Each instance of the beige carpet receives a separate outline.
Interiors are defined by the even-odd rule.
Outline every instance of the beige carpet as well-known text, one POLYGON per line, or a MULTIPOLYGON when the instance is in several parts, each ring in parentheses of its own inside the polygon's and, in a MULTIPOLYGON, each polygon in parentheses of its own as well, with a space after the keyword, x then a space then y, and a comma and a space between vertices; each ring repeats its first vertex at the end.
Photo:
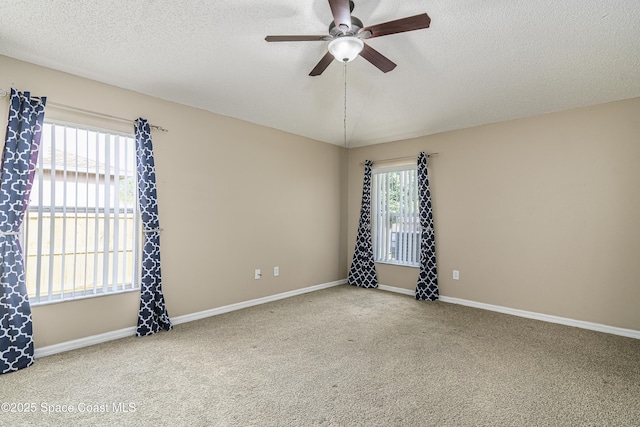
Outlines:
POLYGON ((133 337, 39 359, 31 368, 0 376, 0 402, 15 403, 11 409, 35 409, 32 413, 0 413, 0 424, 20 426, 42 425, 327 426, 640 426, 640 340, 610 335, 444 303, 419 302, 410 297, 377 290, 365 290, 344 285, 178 326, 172 331, 145 338, 133 337))

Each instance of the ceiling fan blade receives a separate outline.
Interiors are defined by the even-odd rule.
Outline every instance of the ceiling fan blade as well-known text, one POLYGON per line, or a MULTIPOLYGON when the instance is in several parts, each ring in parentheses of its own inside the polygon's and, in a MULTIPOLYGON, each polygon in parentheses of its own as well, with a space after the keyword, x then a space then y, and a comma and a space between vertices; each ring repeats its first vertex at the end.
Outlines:
POLYGON ((329 0, 329 4, 334 18, 334 22, 337 27, 343 29, 345 33, 345 31, 351 29, 351 11, 350 7, 349 0, 329 0))
POLYGON ((325 55, 310 73, 309 76, 317 76, 323 73, 326 68, 330 65, 334 58, 332 54, 328 51, 325 55))
POLYGON ((431 19, 426 13, 417 15, 392 21, 362 28, 358 33, 361 34, 368 31, 372 34, 367 38, 371 38, 393 34, 427 28, 429 27, 431 19))
POLYGON ((265 39, 268 42, 282 42, 303 41, 323 41, 328 39, 329 37, 325 35, 279 35, 275 36, 266 36, 265 39))
POLYGON ((396 67, 396 64, 374 49, 365 43, 363 50, 360 52, 360 56, 367 60, 379 69, 385 73, 386 73, 392 70, 396 67))

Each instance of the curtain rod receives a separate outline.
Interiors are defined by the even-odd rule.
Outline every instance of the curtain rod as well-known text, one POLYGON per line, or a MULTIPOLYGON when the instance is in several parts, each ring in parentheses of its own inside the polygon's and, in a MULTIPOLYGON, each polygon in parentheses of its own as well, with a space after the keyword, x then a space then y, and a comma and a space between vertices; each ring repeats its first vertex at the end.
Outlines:
MULTIPOLYGON (((70 111, 79 112, 85 114, 103 118, 107 118, 113 120, 134 124, 137 120, 132 120, 110 115, 94 111, 67 105, 51 101, 47 101, 47 105, 70 111)), ((150 123, 150 127, 157 130, 168 134, 169 130, 157 125, 151 125, 150 123)), ((0 88, 0 97, 6 97, 10 94, 4 89, 0 88)))
MULTIPOLYGON (((373 161, 373 164, 397 161, 408 160, 416 160, 417 162, 417 155, 415 156, 408 156, 395 158, 376 160, 373 161)), ((437 153, 426 153, 426 156, 429 157, 439 154, 437 153)), ((360 162, 360 166, 364 166, 364 162, 360 162)))

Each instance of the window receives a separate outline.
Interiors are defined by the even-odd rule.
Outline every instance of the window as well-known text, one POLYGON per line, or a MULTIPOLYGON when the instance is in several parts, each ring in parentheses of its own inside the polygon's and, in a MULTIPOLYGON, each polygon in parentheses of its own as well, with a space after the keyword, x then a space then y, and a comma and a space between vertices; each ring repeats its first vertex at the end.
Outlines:
POLYGON ((138 214, 135 153, 135 139, 129 135, 47 121, 44 125, 36 170, 23 234, 27 290, 31 301, 37 304, 112 293, 139 288, 138 280, 141 238, 141 222, 138 214))
POLYGON ((374 257, 376 262, 396 264, 410 266, 419 266, 420 230, 419 220, 418 199, 417 166, 403 166, 399 167, 373 170, 373 187, 372 191, 373 215, 373 235, 374 257))

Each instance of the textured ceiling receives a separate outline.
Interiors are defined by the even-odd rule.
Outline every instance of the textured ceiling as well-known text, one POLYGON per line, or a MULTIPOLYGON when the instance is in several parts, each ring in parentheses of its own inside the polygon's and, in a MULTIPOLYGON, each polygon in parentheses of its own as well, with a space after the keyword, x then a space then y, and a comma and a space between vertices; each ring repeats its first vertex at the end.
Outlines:
MULTIPOLYGON (((427 12, 432 19, 431 28, 372 39, 366 42, 399 65, 386 75, 360 57, 347 65, 347 135, 349 147, 379 143, 516 118, 640 96, 640 2, 636 0, 434 0, 430 1, 356 0, 353 14, 369 25, 427 12)), ((325 34, 332 17, 327 0, 165 0, 0 0, 0 54, 166 99, 338 145, 343 145, 344 85, 342 64, 334 61, 320 77, 307 76, 326 51, 327 42, 265 43, 265 35, 294 34, 325 34)))

